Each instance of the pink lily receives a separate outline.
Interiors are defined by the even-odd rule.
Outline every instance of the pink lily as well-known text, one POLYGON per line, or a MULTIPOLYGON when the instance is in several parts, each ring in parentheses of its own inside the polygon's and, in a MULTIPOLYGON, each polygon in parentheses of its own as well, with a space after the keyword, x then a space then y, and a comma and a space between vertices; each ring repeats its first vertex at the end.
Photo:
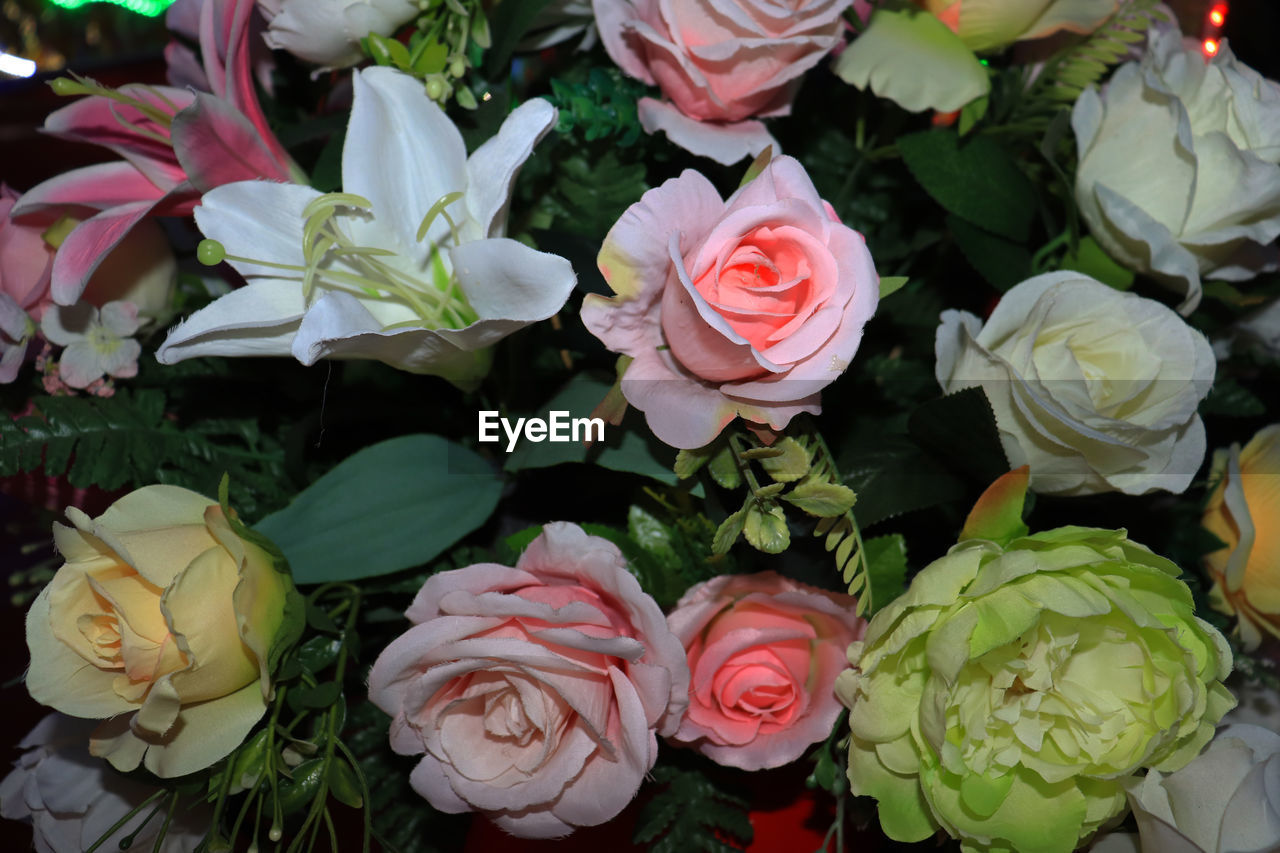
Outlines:
POLYGON ((254 0, 200 0, 199 41, 211 93, 133 84, 112 91, 89 81, 62 85, 91 95, 50 114, 43 129, 55 136, 107 146, 124 160, 73 170, 42 183, 25 194, 12 213, 17 217, 55 210, 87 217, 65 237, 52 267, 51 295, 57 304, 74 305, 98 265, 137 223, 150 216, 188 216, 205 191, 226 183, 254 179, 303 182, 305 178, 268 127, 257 99, 250 72, 249 21, 255 9, 254 0))

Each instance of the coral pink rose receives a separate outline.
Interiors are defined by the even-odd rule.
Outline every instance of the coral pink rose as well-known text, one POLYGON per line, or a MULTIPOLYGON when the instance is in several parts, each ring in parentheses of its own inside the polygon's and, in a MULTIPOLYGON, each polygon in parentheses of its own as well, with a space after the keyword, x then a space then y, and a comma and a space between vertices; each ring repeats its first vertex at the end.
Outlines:
POLYGON ((645 97, 638 104, 640 121, 647 132, 664 131, 674 143, 692 152, 728 165, 776 144, 761 122, 747 119, 788 114, 802 74, 815 65, 841 41, 842 15, 853 0, 682 0, 678 3, 659 0, 592 0, 601 37, 610 56, 626 74, 660 88, 672 104, 645 97))
POLYGON ((863 636, 867 622, 855 615, 855 598, 815 588, 767 571, 758 575, 722 575, 691 588, 668 617, 668 624, 686 648, 692 675, 689 710, 672 740, 688 744, 718 763, 751 771, 781 766, 800 757, 809 746, 828 737, 843 707, 834 693, 835 680, 845 666, 847 645, 863 636))
POLYGON ((370 700, 391 715, 391 747, 400 754, 424 754, 410 778, 414 789, 439 810, 447 812, 483 811, 508 833, 531 838, 557 837, 613 818, 632 799, 657 756, 657 734, 673 733, 686 706, 689 675, 682 647, 667 626, 661 610, 627 571, 625 560, 616 546, 569 523, 552 523, 525 550, 515 568, 482 563, 430 577, 406 613, 413 626, 380 654, 370 674, 370 700))
POLYGON ((879 280, 863 236, 841 224, 817 193, 802 166, 790 157, 779 157, 725 203, 704 176, 691 170, 646 193, 610 230, 597 261, 616 297, 587 296, 582 309, 583 323, 611 350, 633 357, 620 386, 628 402, 645 412, 652 431, 663 441, 680 449, 708 445, 736 415, 781 429, 799 412, 819 413, 819 392, 845 370, 860 342, 864 324, 873 315, 879 296, 879 280))

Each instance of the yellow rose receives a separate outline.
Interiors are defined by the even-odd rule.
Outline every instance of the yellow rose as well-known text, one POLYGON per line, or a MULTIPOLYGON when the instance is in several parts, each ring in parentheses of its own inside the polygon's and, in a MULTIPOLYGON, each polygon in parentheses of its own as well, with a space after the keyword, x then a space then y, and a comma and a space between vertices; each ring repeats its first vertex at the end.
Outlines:
POLYGON ((1274 424, 1259 431, 1243 449, 1237 444, 1215 453, 1213 471, 1218 484, 1209 498, 1202 524, 1228 546, 1206 556, 1206 565, 1213 583, 1211 599, 1215 609, 1238 617, 1238 633, 1246 650, 1256 649, 1262 640, 1264 631, 1280 638, 1280 424, 1274 424))
POLYGON ((125 772, 143 764, 159 777, 175 777, 202 769, 231 753, 263 715, 271 692, 268 668, 269 652, 286 630, 286 603, 297 594, 288 575, 265 549, 239 536, 218 503, 185 489, 157 484, 142 488, 118 500, 95 520, 73 507, 65 511, 73 526, 54 525, 55 543, 66 561, 34 603, 27 617, 26 632, 31 661, 26 684, 34 699, 72 716, 105 719, 91 738, 90 751, 125 772))

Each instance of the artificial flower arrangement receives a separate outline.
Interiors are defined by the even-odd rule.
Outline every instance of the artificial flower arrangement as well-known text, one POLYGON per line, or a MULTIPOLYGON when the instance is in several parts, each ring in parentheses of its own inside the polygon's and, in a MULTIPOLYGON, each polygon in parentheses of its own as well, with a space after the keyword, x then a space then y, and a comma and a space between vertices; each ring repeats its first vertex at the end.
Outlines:
POLYGON ((169 11, 168 85, 106 86, 74 74, 51 81, 68 100, 44 129, 119 156, 0 196, 1 477, 39 471, 82 490, 53 529, 55 553, 14 575, 30 653, 24 688, 51 712, 26 738, 0 790, 0 815, 31 824, 37 850, 456 850, 481 825, 524 839, 557 839, 605 826, 656 850, 726 850, 751 844, 750 780, 767 773, 830 807, 822 848, 919 842, 969 851, 1262 851, 1280 848, 1275 640, 1280 634, 1280 435, 1273 393, 1280 370, 1280 88, 1221 48, 1208 58, 1155 0, 737 0, 545 2, 458 0, 178 0, 169 11))

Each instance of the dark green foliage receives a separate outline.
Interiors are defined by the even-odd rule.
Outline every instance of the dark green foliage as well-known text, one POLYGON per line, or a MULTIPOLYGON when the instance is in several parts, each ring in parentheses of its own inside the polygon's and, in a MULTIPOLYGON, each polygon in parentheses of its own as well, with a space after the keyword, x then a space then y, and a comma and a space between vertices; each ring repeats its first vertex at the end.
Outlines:
POLYGON ((717 787, 710 777, 696 770, 688 770, 675 765, 659 763, 650 774, 656 784, 663 786, 641 809, 633 837, 634 843, 645 845, 654 853, 693 853, 700 850, 709 853, 731 853, 742 848, 728 842, 731 837, 749 843, 753 834, 747 811, 749 804, 747 800, 717 787))
POLYGON ((908 135, 898 139, 898 146, 905 162, 918 182, 945 210, 979 227, 1018 243, 1027 239, 1035 208, 1035 191, 1030 181, 1005 149, 992 138, 975 134, 963 140, 951 130, 931 130, 908 135))
POLYGON ((557 130, 563 134, 580 134, 588 142, 609 138, 617 145, 625 147, 635 144, 643 132, 638 120, 636 102, 649 90, 645 85, 626 76, 618 68, 591 68, 584 82, 578 83, 555 79, 551 81, 552 94, 549 99, 560 111, 560 121, 557 130))
POLYGON ((75 487, 97 486, 107 491, 138 487, 158 482, 178 485, 212 496, 224 472, 231 478, 231 503, 244 517, 253 518, 264 504, 269 505, 290 488, 283 467, 283 450, 274 438, 261 432, 255 420, 247 418, 217 418, 181 425, 166 416, 166 393, 156 388, 121 389, 112 397, 36 397, 34 414, 14 420, 0 419, 0 477, 42 468, 50 477, 65 474, 75 487))

